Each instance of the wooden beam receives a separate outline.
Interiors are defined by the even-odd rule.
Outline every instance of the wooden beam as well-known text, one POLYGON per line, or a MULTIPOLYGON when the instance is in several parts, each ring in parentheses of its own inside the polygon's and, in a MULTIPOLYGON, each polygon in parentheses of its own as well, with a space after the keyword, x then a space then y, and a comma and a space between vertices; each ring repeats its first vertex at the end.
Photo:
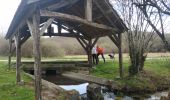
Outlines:
POLYGON ((103 10, 103 9, 99 3, 95 0, 93 0, 94 3, 99 9, 103 15, 108 21, 110 24, 116 28, 117 28, 117 27, 109 17, 107 14, 107 12, 103 10))
POLYGON ((31 34, 29 34, 25 36, 21 41, 21 45, 22 45, 30 38, 31 34))
POLYGON ((51 10, 55 10, 68 6, 73 5, 79 1, 80 0, 59 0, 61 1, 57 3, 49 6, 45 9, 51 10))
POLYGON ((55 19, 51 18, 47 20, 47 21, 43 26, 40 31, 40 36, 42 36, 47 28, 51 25, 54 20, 55 19))
MULTIPOLYGON (((89 45, 88 44, 83 37, 79 37, 85 45, 89 45)), ((78 36, 78 33, 77 34, 78 36)))
POLYGON ((49 11, 45 10, 40 10, 40 13, 42 17, 52 17, 63 20, 68 21, 70 21, 80 23, 93 27, 106 30, 115 31, 117 30, 109 26, 101 24, 90 22, 86 20, 76 16, 62 13, 49 11))
POLYGON ((88 21, 92 21, 92 0, 84 0, 86 1, 85 6, 85 17, 88 21))
POLYGON ((58 33, 61 34, 62 28, 61 21, 58 21, 58 26, 57 24, 58 28, 58 33))
MULTIPOLYGON (((73 31, 74 34, 79 34, 79 37, 84 38, 82 39, 88 40, 88 37, 83 35, 80 35, 80 33, 83 34, 77 29, 78 28, 73 25, 74 26, 74 30, 75 30, 79 33, 76 33, 73 31)), ((61 28, 67 31, 71 30, 66 26, 70 26, 71 25, 66 25, 66 23, 64 27, 64 25, 61 25, 61 28)), ((58 25, 58 23, 54 21, 53 24, 58 25)), ((63 24, 63 23, 62 22, 62 24, 63 24)))
POLYGON ((120 78, 123 78, 123 63, 122 50, 122 33, 120 33, 119 35, 118 33, 119 43, 119 48, 118 46, 119 52, 119 68, 120 74, 120 78))
MULTIPOLYGON (((51 36, 55 36, 68 37, 73 37, 74 38, 79 37, 81 36, 69 33, 55 33, 50 35, 51 36)), ((48 33, 44 33, 43 36, 49 36, 49 34, 48 33)))
POLYGON ((93 48, 99 39, 99 37, 97 37, 97 39, 96 37, 93 43, 92 44, 91 50, 93 48))
POLYGON ((120 39, 116 40, 113 36, 109 35, 111 36, 108 36, 117 47, 119 47, 119 43, 118 40, 120 39))
POLYGON ((40 16, 39 11, 38 11, 34 13, 31 19, 27 20, 27 23, 30 31, 33 38, 33 46, 34 62, 34 67, 35 83, 35 100, 42 100, 41 92, 42 88, 41 75, 41 60, 40 45, 40 31, 39 27, 40 21, 40 16))
POLYGON ((92 39, 89 39, 89 44, 87 46, 87 52, 88 58, 89 66, 91 69, 93 65, 92 60, 92 47, 91 49, 92 45, 92 39))
POLYGON ((20 68, 21 64, 21 50, 20 39, 21 41, 20 35, 21 34, 17 33, 14 38, 15 38, 16 54, 16 84, 17 82, 18 86, 21 81, 21 72, 20 68))
POLYGON ((87 52, 87 49, 85 44, 83 44, 83 43, 78 37, 76 38, 85 51, 87 52))

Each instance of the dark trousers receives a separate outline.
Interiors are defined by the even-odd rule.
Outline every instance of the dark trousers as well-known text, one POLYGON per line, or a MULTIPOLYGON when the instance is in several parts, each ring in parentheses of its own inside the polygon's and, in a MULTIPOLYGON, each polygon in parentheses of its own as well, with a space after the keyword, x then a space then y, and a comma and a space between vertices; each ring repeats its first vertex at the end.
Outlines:
POLYGON ((98 64, 97 54, 92 54, 93 64, 98 64))
POLYGON ((97 64, 99 61, 99 55, 101 55, 104 62, 105 64, 105 58, 103 53, 98 53, 97 56, 97 61, 98 59, 97 64))

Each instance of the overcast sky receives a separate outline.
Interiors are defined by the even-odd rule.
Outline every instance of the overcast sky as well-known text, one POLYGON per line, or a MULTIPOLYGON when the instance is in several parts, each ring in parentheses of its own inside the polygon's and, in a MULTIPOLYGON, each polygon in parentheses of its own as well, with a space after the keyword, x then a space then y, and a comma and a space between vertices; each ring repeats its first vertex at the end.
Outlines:
POLYGON ((6 33, 7 30, 11 22, 17 8, 21 0, 2 0, 0 4, 0 33, 6 33))
MULTIPOLYGON (((0 33, 5 33, 2 35, 6 34, 7 31, 10 24, 15 13, 17 8, 20 3, 21 0, 2 0, 0 4, 0 33)), ((170 29, 170 28, 168 25, 168 33, 170 29)), ((166 21, 170 22, 170 18, 166 21)))

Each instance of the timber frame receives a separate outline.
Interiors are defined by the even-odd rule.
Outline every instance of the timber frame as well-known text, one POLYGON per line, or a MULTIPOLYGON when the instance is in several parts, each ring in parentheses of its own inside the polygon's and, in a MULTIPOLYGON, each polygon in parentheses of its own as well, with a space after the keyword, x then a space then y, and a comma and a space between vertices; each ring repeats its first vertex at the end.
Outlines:
POLYGON ((11 65, 11 57, 14 51, 16 51, 16 69, 17 83, 19 83, 21 79, 20 73, 21 59, 21 47, 23 43, 25 43, 31 36, 33 39, 33 51, 35 62, 34 66, 35 80, 35 96, 36 100, 42 100, 41 95, 41 61, 40 46, 40 42, 41 36, 50 36, 48 37, 54 36, 69 37, 76 38, 77 40, 84 49, 88 55, 89 67, 92 67, 92 60, 91 51, 93 47, 96 43, 100 37, 108 36, 119 49, 119 59, 120 73, 120 77, 123 77, 122 53, 121 44, 122 33, 128 30, 124 23, 110 4, 108 0, 22 0, 19 6, 11 24, 9 28, 5 38, 9 40, 9 69, 11 65), (54 28, 57 28, 57 32, 53 32, 54 28), (52 25, 56 25, 58 27, 52 27, 52 25), (66 32, 61 31, 65 30, 66 32), (15 43, 15 46, 12 44, 15 43))

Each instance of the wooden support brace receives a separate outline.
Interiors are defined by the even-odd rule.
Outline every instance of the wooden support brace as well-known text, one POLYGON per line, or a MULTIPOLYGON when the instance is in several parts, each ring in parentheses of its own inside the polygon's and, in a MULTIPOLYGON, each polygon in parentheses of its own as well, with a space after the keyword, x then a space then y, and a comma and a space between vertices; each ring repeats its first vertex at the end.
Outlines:
POLYGON ((92 44, 91 49, 93 48, 99 39, 99 37, 97 37, 92 44))
POLYGON ((51 25, 54 20, 55 19, 51 18, 47 20, 47 21, 43 26, 40 31, 40 36, 42 36, 47 28, 51 25))
POLYGON ((117 47, 119 47, 119 43, 118 40, 120 39, 116 40, 113 36, 108 36, 117 47))
POLYGON ((88 47, 84 44, 83 43, 79 38, 76 38, 81 45, 86 52, 87 48, 85 47, 88 47))

